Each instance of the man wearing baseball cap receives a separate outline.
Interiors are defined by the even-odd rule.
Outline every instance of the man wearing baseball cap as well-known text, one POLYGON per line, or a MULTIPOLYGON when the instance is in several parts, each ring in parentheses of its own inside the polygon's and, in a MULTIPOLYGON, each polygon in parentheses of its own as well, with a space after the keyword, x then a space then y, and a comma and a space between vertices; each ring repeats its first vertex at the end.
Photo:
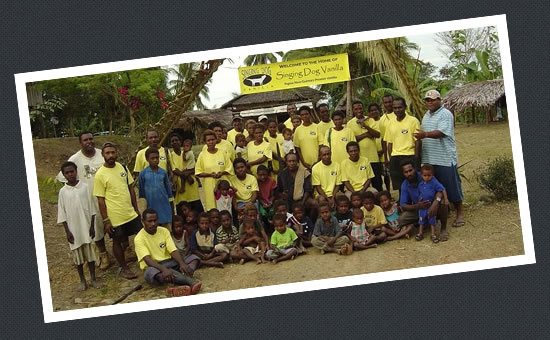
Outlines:
POLYGON ((228 141, 235 147, 236 143, 235 142, 235 138, 237 134, 242 134, 246 137, 248 137, 248 131, 247 131, 243 129, 242 118, 240 115, 234 115, 232 119, 232 123, 233 129, 227 132, 227 141, 228 141))
MULTIPOLYGON (((421 129, 415 136, 418 140, 422 140, 422 163, 427 164, 431 164, 434 168, 434 175, 446 188, 448 199, 456 208, 456 219, 452 226, 457 227, 463 226, 465 223, 462 204, 463 198, 461 183, 457 168, 458 160, 454 132, 454 115, 442 105, 440 93, 436 90, 430 90, 425 93, 424 101, 428 109, 422 120, 421 129)), ((445 242, 448 238, 448 234, 446 230, 446 221, 441 221, 441 240, 445 242)))

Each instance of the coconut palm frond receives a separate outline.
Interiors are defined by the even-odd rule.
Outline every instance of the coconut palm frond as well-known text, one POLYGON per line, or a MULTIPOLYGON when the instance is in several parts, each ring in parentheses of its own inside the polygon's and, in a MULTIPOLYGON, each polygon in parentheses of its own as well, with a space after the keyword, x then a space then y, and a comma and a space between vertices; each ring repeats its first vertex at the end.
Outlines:
POLYGON ((359 42, 358 47, 363 56, 371 61, 379 71, 385 70, 389 72, 394 84, 396 84, 399 92, 403 95, 409 104, 409 108, 412 113, 421 119, 424 108, 419 91, 414 81, 409 74, 401 58, 399 57, 398 52, 392 39, 382 39, 373 41, 359 42))

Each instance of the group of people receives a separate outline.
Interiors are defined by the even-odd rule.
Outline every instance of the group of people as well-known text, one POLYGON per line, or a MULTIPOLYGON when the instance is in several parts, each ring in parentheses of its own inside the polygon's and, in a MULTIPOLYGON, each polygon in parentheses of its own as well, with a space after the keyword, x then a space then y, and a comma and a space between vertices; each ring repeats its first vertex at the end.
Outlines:
POLYGON ((67 183, 59 193, 58 223, 63 223, 81 281, 80 289, 87 288, 82 266, 88 262, 92 286, 96 287, 95 264, 104 269, 111 265, 103 240, 106 232, 113 241, 112 253, 121 267, 120 275, 128 280, 138 277, 127 265, 127 255, 133 256, 128 238, 134 234, 135 254, 146 281, 152 284, 172 283, 166 294, 177 296, 198 293, 202 283, 193 278, 193 272, 201 266, 221 267, 228 261, 280 262, 308 252, 309 247, 317 248, 322 253, 332 252, 347 255, 354 251, 375 247, 380 243, 410 236, 416 227, 416 240, 421 241, 429 228, 433 243, 448 240, 447 219, 449 201, 456 207, 455 227, 464 225, 461 182, 458 174, 453 115, 441 105, 441 96, 436 90, 426 92, 424 100, 428 109, 421 123, 406 111, 406 100, 388 95, 383 97, 384 114, 378 103, 369 104, 366 115, 361 101, 352 102, 353 118, 346 122, 346 112, 337 110, 331 113, 327 104, 321 104, 315 109, 321 121, 313 123, 311 107, 288 105, 289 119, 281 124, 265 116, 244 122, 240 116, 234 116, 231 130, 227 131, 221 123, 213 122, 203 134, 204 145, 197 158, 192 150, 193 142, 173 132, 168 139, 168 147, 161 146, 156 130, 147 130, 146 139, 148 146, 137 153, 133 172, 117 161, 118 151, 115 143, 106 143, 96 150, 92 134, 87 132, 80 134, 81 149, 62 165, 59 179, 67 183), (148 208, 141 212, 138 207, 138 197, 145 199, 148 208), (392 198, 389 185, 399 196, 392 198))

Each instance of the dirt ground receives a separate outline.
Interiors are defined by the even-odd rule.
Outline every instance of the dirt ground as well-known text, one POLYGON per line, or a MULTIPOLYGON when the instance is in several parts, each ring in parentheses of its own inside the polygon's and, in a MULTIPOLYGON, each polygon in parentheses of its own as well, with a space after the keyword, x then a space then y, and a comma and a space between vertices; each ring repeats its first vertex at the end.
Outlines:
MULTIPOLYGON (((213 268, 201 268, 194 275, 203 282, 201 293, 222 291, 360 274, 517 255, 524 253, 518 202, 483 202, 479 197, 487 195, 479 187, 475 179, 475 171, 490 157, 512 154, 508 124, 499 123, 489 125, 469 126, 457 126, 456 136, 459 153, 459 165, 468 162, 463 172, 467 179, 463 181, 465 201, 466 226, 459 228, 449 228, 450 240, 433 245, 427 236, 422 242, 404 239, 385 243, 376 248, 354 253, 350 256, 345 257, 334 254, 321 255, 317 250, 310 249, 308 253, 293 260, 274 265, 270 263, 261 265, 250 263, 244 265, 228 264, 223 269, 213 268)), ((164 298, 164 288, 153 288, 144 283, 142 275, 136 280, 131 281, 116 277, 116 265, 105 271, 97 271, 98 279, 103 287, 80 292, 76 290, 79 280, 71 259, 70 252, 62 227, 56 224, 57 206, 52 199, 45 199, 50 188, 41 187, 41 206, 54 311, 74 309, 111 304, 140 283, 144 287, 127 297, 122 303, 164 298)), ((34 142, 38 178, 50 177, 56 174, 58 164, 79 148, 77 140, 66 139, 38 140, 34 142)), ((131 151, 134 141, 126 141, 127 145, 124 150, 131 151)), ((134 271, 139 272, 136 262, 130 264, 134 271)), ((454 220, 454 211, 449 218, 450 223, 454 220)), ((108 250, 112 243, 107 239, 108 250)), ((104 136, 96 144, 103 143, 104 136)))

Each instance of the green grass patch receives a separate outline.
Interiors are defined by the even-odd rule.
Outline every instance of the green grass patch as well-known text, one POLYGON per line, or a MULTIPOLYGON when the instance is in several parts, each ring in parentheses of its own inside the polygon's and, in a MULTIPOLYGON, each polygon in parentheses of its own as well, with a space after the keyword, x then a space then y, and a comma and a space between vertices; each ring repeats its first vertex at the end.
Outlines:
POLYGON ((45 201, 51 204, 58 204, 58 195, 59 191, 64 184, 56 180, 55 177, 38 177, 38 181, 39 195, 41 201, 45 201))

